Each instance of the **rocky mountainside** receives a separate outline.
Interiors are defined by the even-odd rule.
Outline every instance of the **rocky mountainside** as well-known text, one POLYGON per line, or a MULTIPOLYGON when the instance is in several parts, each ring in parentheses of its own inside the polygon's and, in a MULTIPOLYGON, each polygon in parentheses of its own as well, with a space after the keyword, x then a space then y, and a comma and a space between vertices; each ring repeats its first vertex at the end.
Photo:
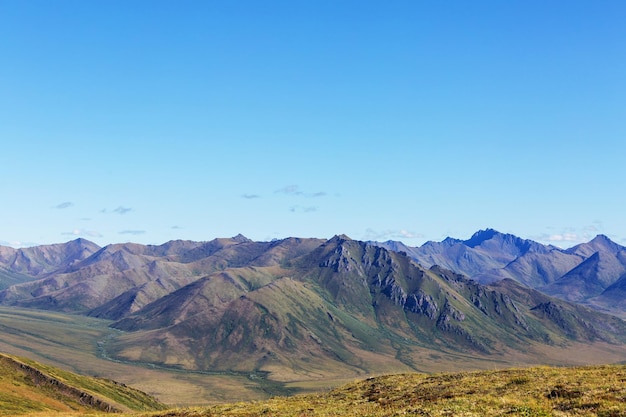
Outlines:
MULTIPOLYGON (((11 286, 0 293, 0 304, 82 314, 114 320, 112 326, 124 332, 106 344, 107 355, 120 359, 196 370, 271 374, 273 379, 288 380, 326 375, 342 376, 393 370, 422 369, 430 358, 443 356, 477 360, 514 355, 532 364, 548 350, 576 343, 614 345, 619 352, 626 341, 626 324, 621 320, 550 297, 510 279, 486 286, 440 266, 423 267, 405 254, 338 235, 329 240, 291 238, 273 242, 254 242, 242 236, 205 242, 176 241, 157 246, 130 244, 108 245, 83 259, 74 260, 35 280, 11 286)), ((502 264, 511 257, 552 251, 519 239, 490 233, 473 238, 466 246, 492 265, 502 264)), ((459 245, 451 240, 439 246, 459 245)))
POLYGON ((78 262, 87 258, 101 248, 97 245, 85 239, 77 239, 66 243, 17 249, 0 245, 0 289, 6 288, 13 284, 30 281, 73 265, 78 262))
POLYGON ((504 234, 491 229, 476 232, 469 240, 447 238, 441 242, 427 242, 420 247, 408 247, 397 242, 371 243, 394 250, 396 248, 405 252, 413 259, 424 266, 440 265, 485 284, 493 283, 503 279, 512 279, 524 285, 565 300, 584 304, 626 318, 626 311, 622 304, 609 302, 617 297, 616 287, 609 289, 626 271, 626 248, 612 241, 604 235, 599 235, 589 242, 581 244, 565 250, 549 245, 545 245, 529 240, 522 239, 510 234, 504 234))

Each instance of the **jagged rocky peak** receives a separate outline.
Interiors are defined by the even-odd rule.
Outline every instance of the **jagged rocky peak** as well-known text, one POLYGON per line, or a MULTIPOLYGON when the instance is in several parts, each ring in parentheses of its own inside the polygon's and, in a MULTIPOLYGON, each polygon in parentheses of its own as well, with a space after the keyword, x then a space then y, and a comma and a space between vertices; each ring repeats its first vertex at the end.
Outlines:
POLYGON ((474 248, 480 248, 492 251, 498 251, 513 256, 519 256, 529 252, 535 252, 544 253, 548 252, 548 248, 534 241, 520 238, 510 233, 501 233, 494 229, 490 228, 476 232, 469 240, 463 242, 467 247, 474 248))
POLYGON ((335 244, 335 247, 324 262, 320 263, 320 266, 327 267, 332 267, 337 272, 351 272, 357 267, 357 263, 351 250, 355 248, 350 245, 345 245, 345 243, 351 241, 340 238, 337 235, 325 243, 326 246, 330 245, 331 249, 335 244))
POLYGON ((235 236, 232 237, 232 240, 238 243, 247 243, 252 242, 252 240, 244 236, 244 235, 240 233, 235 236))
POLYGON ((478 246, 482 243, 493 238, 497 235, 501 235, 502 234, 492 228, 488 228, 484 230, 480 230, 472 235, 472 237, 464 242, 468 247, 474 247, 478 246))
MULTIPOLYGON (((440 243, 447 245, 454 245, 454 244, 463 242, 462 240, 455 238, 451 237, 447 237, 440 243)), ((428 242, 425 243, 434 243, 436 244, 438 242, 430 241, 428 242)))
POLYGON ((348 241, 352 241, 352 239, 348 236, 344 234, 339 234, 332 237, 332 238, 327 241, 327 243, 342 243, 348 241))

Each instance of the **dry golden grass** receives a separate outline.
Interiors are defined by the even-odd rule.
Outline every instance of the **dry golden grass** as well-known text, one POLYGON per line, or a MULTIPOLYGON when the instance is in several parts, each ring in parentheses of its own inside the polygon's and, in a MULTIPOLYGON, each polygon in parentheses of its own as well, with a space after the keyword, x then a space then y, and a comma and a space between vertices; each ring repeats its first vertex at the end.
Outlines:
POLYGON ((145 414, 133 414, 133 416, 190 417, 225 416, 238 417, 267 416, 314 416, 321 417, 354 416, 400 416, 404 415, 425 416, 592 416, 610 417, 626 416, 626 366, 600 366, 569 368, 541 367, 537 368, 439 374, 435 375, 407 374, 378 377, 350 384, 324 394, 277 398, 260 402, 228 404, 203 408, 192 408, 145 414))
MULTIPOLYGON (((403 374, 382 376, 351 383, 325 393, 273 398, 265 401, 243 402, 202 407, 172 409, 154 412, 115 414, 126 417, 217 417, 287 416, 310 417, 368 416, 373 417, 410 415, 435 417, 446 416, 588 416, 612 417, 626 416, 626 365, 575 367, 566 368, 549 367, 432 374, 403 374)), ((102 417, 106 414, 85 410, 68 410, 50 411, 25 410, 19 414, 33 417, 86 416, 102 417)), ((5 410, 0 415, 16 415, 5 410)))

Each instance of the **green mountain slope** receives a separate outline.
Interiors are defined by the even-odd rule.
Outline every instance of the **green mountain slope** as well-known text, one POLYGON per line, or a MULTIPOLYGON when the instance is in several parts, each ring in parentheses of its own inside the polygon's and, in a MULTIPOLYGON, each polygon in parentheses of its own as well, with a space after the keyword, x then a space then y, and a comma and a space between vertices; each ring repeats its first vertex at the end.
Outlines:
POLYGON ((35 362, 30 360, 0 353, 0 415, 10 416, 28 414, 36 412, 68 412, 94 410, 107 412, 138 411, 151 411, 166 408, 153 398, 142 392, 109 380, 93 378, 79 375, 35 362))

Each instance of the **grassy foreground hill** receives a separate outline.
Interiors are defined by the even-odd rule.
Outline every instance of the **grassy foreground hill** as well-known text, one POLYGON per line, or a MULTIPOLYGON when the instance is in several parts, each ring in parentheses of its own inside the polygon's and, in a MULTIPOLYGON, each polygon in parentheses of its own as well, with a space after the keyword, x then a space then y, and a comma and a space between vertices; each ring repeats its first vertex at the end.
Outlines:
POLYGON ((626 416, 626 365, 613 365, 578 367, 542 367, 432 374, 416 373, 388 375, 368 378, 322 393, 274 398, 262 401, 243 402, 191 408, 168 408, 142 392, 110 380, 82 376, 15 356, 0 354, 0 416, 56 417, 61 416, 103 416, 112 413, 121 417, 187 417, 318 416, 322 417, 357 416, 369 416, 373 417, 411 415, 418 416, 590 416, 612 417, 626 416))
POLYGON ((95 378, 79 375, 26 359, 0 353, 0 416, 30 415, 34 413, 58 414, 81 413, 99 411, 116 413, 135 410, 148 411, 163 409, 163 405, 145 393, 107 379, 95 378))
POLYGON ((434 374, 406 374, 375 377, 347 385, 324 394, 277 398, 261 402, 231 404, 202 408, 172 410, 140 415, 155 417, 206 417, 221 416, 240 417, 263 416, 317 416, 321 417, 342 416, 399 416, 403 415, 426 416, 588 416, 612 417, 626 416, 626 366, 609 366, 565 368, 545 367, 491 371, 434 374))

